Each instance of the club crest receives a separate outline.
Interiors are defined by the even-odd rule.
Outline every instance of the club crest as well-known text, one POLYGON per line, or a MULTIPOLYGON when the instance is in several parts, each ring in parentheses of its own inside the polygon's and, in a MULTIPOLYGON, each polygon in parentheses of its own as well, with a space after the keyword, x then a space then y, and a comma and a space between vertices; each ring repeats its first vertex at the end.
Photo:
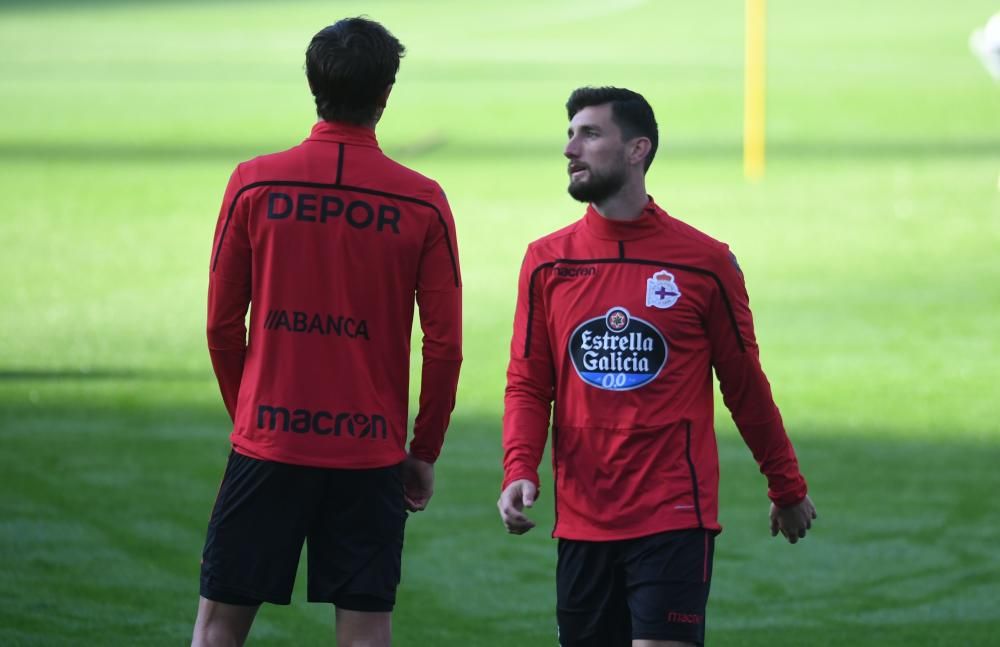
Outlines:
POLYGON ((647 280, 645 305, 648 307, 654 307, 662 309, 666 309, 671 307, 677 302, 681 295, 673 274, 662 269, 647 280))

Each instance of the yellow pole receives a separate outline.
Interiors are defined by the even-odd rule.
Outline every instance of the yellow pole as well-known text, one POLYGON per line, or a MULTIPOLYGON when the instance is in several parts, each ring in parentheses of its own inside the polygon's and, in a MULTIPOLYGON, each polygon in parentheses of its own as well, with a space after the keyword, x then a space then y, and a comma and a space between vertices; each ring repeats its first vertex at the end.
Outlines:
POLYGON ((744 173, 746 178, 756 180, 764 176, 765 164, 765 127, 766 29, 766 0, 746 0, 745 48, 744 173))

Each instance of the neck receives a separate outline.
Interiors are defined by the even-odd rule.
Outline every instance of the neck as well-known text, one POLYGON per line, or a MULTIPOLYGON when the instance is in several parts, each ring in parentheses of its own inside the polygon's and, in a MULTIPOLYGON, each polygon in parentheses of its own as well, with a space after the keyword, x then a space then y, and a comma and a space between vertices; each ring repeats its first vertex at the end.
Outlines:
MULTIPOLYGON (((381 117, 381 110, 379 110, 374 118, 369 122, 358 124, 352 124, 362 127, 367 128, 374 131, 376 126, 379 121, 381 117)), ((318 117, 316 123, 321 123, 327 121, 321 117, 318 117)))
POLYGON ((602 201, 592 203, 596 211, 602 216, 610 220, 629 221, 640 217, 649 200, 644 183, 641 178, 638 182, 629 182, 617 193, 602 201))

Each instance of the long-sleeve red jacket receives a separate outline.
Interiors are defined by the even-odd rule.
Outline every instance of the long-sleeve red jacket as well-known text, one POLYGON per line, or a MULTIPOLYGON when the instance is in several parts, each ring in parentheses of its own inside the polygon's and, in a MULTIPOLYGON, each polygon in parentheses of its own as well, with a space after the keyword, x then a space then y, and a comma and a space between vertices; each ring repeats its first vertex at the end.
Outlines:
POLYGON ((226 407, 234 421, 232 440, 235 450, 250 457, 309 466, 356 469, 389 466, 405 459, 411 327, 416 299, 424 335, 421 392, 410 453, 430 463, 438 457, 454 403, 461 358, 461 281, 452 214, 440 185, 384 156, 371 129, 341 123, 319 122, 302 145, 239 164, 228 183, 216 228, 210 268, 207 336, 211 357, 226 407), (249 328, 244 324, 250 304, 249 328))
POLYGON ((529 245, 521 270, 503 419, 504 485, 524 478, 538 484, 537 470, 547 437, 552 408, 552 460, 555 484, 556 537, 581 540, 615 540, 686 528, 721 530, 717 519, 719 468, 713 420, 713 367, 718 377, 725 402, 768 483, 770 498, 779 505, 791 505, 805 498, 806 486, 760 363, 743 275, 726 245, 669 216, 651 200, 638 220, 623 223, 604 218, 590 206, 581 220, 529 245))

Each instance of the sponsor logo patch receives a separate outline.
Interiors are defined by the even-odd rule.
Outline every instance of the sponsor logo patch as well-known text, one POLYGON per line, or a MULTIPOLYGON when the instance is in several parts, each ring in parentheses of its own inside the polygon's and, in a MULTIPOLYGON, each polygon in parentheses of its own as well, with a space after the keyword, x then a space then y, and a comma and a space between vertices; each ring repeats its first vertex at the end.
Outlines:
POLYGON ((634 317, 623 307, 615 306, 602 316, 590 319, 580 324, 570 336, 569 347, 570 358, 577 373, 583 381, 592 386, 606 390, 621 391, 639 388, 652 380, 660 373, 667 360, 667 345, 661 333, 653 326, 644 320, 634 317))
POLYGON ((312 334, 344 336, 351 338, 359 338, 370 339, 366 320, 325 313, 311 313, 299 311, 289 311, 282 309, 273 309, 268 311, 263 325, 265 330, 312 334))
POLYGON ((273 431, 290 432, 302 434, 312 433, 320 435, 343 436, 387 440, 387 427, 386 420, 383 415, 343 412, 333 412, 321 410, 293 409, 275 405, 261 404, 257 410, 257 428, 273 431))
POLYGON ((667 309, 674 305, 682 295, 676 283, 674 275, 664 270, 655 273, 651 278, 647 279, 646 296, 645 303, 647 307, 654 307, 662 309, 667 309))

